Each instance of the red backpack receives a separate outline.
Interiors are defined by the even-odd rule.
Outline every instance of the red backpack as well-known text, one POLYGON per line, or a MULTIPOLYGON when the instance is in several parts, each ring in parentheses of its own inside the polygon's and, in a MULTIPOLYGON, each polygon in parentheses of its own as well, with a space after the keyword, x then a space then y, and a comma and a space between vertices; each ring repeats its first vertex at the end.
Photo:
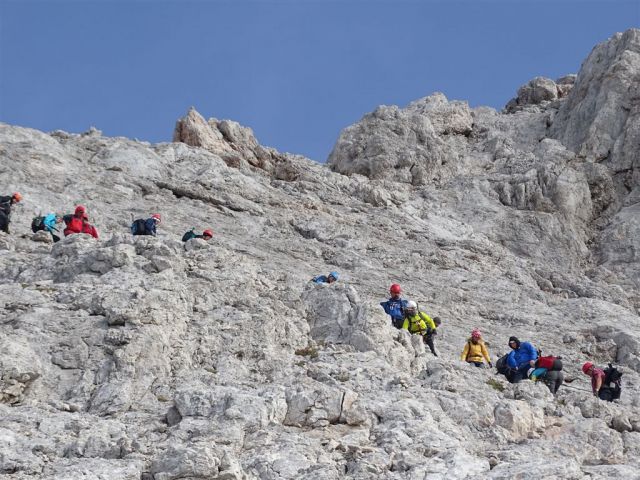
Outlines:
POLYGON ((550 371, 558 371, 562 370, 563 366, 562 364, 561 357, 549 356, 542 356, 537 359, 536 366, 538 368, 544 368, 550 371))
POLYGON ((78 217, 70 215, 63 217, 66 227, 63 232, 66 236, 75 233, 83 233, 83 223, 82 218, 78 218, 78 217))

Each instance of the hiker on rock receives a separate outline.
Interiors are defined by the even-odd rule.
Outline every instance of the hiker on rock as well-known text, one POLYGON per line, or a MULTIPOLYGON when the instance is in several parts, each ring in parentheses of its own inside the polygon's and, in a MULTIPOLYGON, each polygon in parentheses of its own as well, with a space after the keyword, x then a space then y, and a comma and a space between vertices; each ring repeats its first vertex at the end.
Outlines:
POLYGON ((591 378, 592 391, 594 395, 603 400, 610 401, 620 398, 621 392, 621 379, 622 373, 611 365, 605 369, 598 368, 591 362, 585 362, 582 367, 583 373, 591 378))
POLYGON ((69 214, 62 217, 66 227, 63 232, 66 237, 72 234, 82 233, 90 235, 97 239, 98 235, 97 230, 89 223, 89 219, 86 213, 86 206, 78 205, 75 210, 73 215, 69 214))
POLYGON ((339 276, 339 273, 335 271, 331 272, 326 276, 324 275, 320 275, 313 278, 312 281, 317 284, 326 283, 330 284, 338 280, 339 276))
POLYGON ((194 229, 195 231, 195 227, 183 234, 182 240, 183 242, 187 242, 187 241, 195 238, 198 239, 202 239, 206 241, 209 241, 213 236, 213 231, 209 229, 203 231, 202 235, 195 234, 194 229))
POLYGON ((404 310, 406 307, 407 301, 401 298, 401 287, 397 284, 392 284, 389 291, 391 297, 386 301, 380 303, 386 313, 391 317, 392 325, 396 328, 401 329, 404 322, 404 310))
POLYGON ((439 318, 432 319, 426 314, 418 310, 417 303, 413 301, 407 301, 404 311, 404 320, 401 328, 407 330, 412 334, 418 334, 423 336, 423 340, 429 347, 433 355, 437 356, 433 342, 433 337, 436 333, 436 328, 441 323, 439 318))
POLYGON ((528 342, 521 342, 517 337, 513 336, 509 338, 509 345, 512 350, 507 356, 506 361, 506 365, 508 368, 506 375, 507 379, 510 383, 517 383, 526 378, 529 368, 535 367, 535 362, 538 357, 537 350, 528 342))
POLYGON ((158 213, 153 213, 149 218, 145 219, 140 219, 134 220, 131 226, 131 231, 134 236, 142 235, 143 236, 156 236, 157 232, 156 231, 157 227, 161 222, 161 215, 158 213))
POLYGON ((16 192, 11 195, 7 196, 0 196, 0 230, 8 234, 10 233, 9 228, 10 219, 11 215, 11 207, 22 200, 22 195, 18 192, 16 192))
POLYGON ((467 341, 461 355, 461 360, 474 365, 477 367, 484 367, 484 362, 485 360, 489 367, 493 367, 489 353, 481 336, 481 332, 476 328, 471 332, 471 336, 467 341))
POLYGON ((54 213, 50 213, 43 216, 35 217, 32 222, 31 227, 32 231, 35 233, 42 230, 48 231, 51 235, 54 243, 59 241, 61 238, 54 233, 60 231, 55 227, 63 221, 62 216, 54 213))

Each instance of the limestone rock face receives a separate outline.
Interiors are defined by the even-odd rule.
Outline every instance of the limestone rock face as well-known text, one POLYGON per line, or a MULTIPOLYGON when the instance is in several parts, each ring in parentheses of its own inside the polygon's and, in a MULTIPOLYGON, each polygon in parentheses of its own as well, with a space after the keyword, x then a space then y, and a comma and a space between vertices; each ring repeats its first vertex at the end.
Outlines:
POLYGON ((260 146, 250 130, 232 121, 204 120, 194 109, 177 123, 175 142, 155 145, 104 136, 96 129, 80 134, 39 132, 0 123, 0 176, 3 190, 23 192, 24 200, 12 210, 11 236, 0 232, 0 476, 4 479, 264 479, 635 478, 640 467, 640 223, 636 130, 637 30, 629 30, 596 47, 575 79, 536 80, 521 92, 522 103, 508 112, 473 107, 435 94, 402 107, 381 107, 341 133, 327 166, 260 146), (545 384, 526 381, 512 385, 493 371, 459 361, 471 329, 480 327, 494 363, 507 349, 510 335, 532 342, 546 354, 563 355, 565 376, 576 379, 553 396, 545 384), (381 307, 391 283, 401 283, 406 298, 417 301, 422 311, 443 321, 434 338, 437 358, 417 335, 393 328, 381 307), (78 204, 85 205, 101 239, 75 234, 53 244, 48 233, 31 234, 31 218, 45 212, 69 213, 78 204), (594 397, 579 365, 589 358, 602 367, 611 361, 624 371, 621 399, 609 404, 594 397), (163 218, 156 237, 131 237, 130 220, 159 211, 163 218), (214 239, 180 242, 185 230, 213 228, 214 239), (339 282, 317 285, 310 278, 338 269, 339 282))

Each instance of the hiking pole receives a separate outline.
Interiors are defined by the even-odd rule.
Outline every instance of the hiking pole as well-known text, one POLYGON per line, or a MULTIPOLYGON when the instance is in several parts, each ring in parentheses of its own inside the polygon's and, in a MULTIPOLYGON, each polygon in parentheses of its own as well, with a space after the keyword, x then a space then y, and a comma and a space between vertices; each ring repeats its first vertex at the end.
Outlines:
POLYGON ((573 389, 579 391, 585 392, 591 394, 592 394, 592 392, 588 390, 577 387, 571 386, 572 385, 567 385, 566 382, 562 384, 563 387, 573 389))

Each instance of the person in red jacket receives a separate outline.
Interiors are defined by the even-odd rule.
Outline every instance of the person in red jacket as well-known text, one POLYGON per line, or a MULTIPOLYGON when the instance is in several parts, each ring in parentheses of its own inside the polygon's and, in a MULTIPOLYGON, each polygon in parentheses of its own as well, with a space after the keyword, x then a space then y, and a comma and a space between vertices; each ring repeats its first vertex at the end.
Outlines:
POLYGON ((66 227, 63 232, 65 236, 77 233, 85 233, 97 239, 98 237, 98 233, 94 226, 91 225, 88 220, 88 216, 86 213, 86 208, 82 205, 78 205, 73 215, 66 215, 63 217, 66 227))

